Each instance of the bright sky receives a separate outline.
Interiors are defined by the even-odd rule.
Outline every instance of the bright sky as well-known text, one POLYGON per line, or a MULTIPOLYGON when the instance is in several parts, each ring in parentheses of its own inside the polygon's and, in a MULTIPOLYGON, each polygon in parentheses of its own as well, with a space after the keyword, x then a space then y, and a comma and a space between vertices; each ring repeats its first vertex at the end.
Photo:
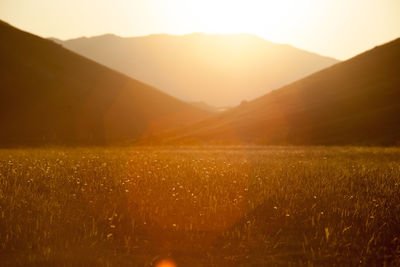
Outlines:
POLYGON ((64 39, 112 33, 122 36, 136 36, 157 33, 183 34, 194 32, 217 33, 251 33, 271 41, 290 44, 303 49, 340 59, 346 59, 373 47, 391 40, 400 37, 400 0, 63 0, 0 0, 0 19, 22 29, 44 37, 55 37, 64 39))

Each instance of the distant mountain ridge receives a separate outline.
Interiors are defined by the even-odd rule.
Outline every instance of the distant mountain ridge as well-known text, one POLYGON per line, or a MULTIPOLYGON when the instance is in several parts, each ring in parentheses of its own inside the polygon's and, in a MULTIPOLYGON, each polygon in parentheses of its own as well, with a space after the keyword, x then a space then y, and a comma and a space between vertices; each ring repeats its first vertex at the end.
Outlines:
POLYGON ((19 30, 4 22, 0 21, 0 109, 0 146, 63 145, 93 145, 114 144, 137 140, 146 135, 150 135, 207 117, 209 113, 163 93, 155 88, 126 76, 74 53, 53 42, 19 30))
POLYGON ((400 145, 400 38, 361 54, 351 59, 325 69, 293 83, 218 115, 165 135, 161 138, 162 142, 193 143, 248 144, 280 144, 315 145, 400 145))
POLYGON ((273 43, 256 36, 245 34, 209 34, 196 33, 181 36, 158 34, 140 37, 121 37, 111 34, 92 37, 85 37, 63 41, 52 39, 73 51, 132 77, 152 85, 169 94, 189 102, 203 102, 217 107, 238 105, 241 101, 256 98, 272 90, 339 62, 336 59, 325 57, 287 45, 273 43))

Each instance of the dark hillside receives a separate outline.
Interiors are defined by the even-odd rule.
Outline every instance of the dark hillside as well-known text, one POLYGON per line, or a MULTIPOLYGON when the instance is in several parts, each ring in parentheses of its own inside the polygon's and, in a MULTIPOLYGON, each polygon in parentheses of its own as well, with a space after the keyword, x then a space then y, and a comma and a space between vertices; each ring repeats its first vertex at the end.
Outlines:
POLYGON ((168 129, 204 118, 208 113, 165 94, 152 87, 137 81, 76 54, 53 42, 19 30, 3 22, 0 25, 0 105, 0 146, 58 144, 68 145, 75 144, 101 144, 116 143, 137 139, 145 135, 168 129))
POLYGON ((173 133, 169 141, 180 142, 248 143, 265 144, 319 144, 330 145, 351 144, 374 145, 395 145, 400 141, 400 38, 359 55, 349 60, 335 65, 312 75, 224 113, 173 133))

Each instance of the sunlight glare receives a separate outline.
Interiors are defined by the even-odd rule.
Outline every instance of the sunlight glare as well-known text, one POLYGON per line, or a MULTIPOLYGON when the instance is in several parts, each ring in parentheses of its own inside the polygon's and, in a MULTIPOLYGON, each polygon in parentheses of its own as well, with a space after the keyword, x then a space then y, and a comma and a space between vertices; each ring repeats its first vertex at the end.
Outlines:
POLYGON ((306 5, 300 1, 290 0, 275 1, 269 0, 255 0, 243 1, 221 0, 217 1, 211 0, 205 0, 201 1, 186 1, 181 8, 179 12, 184 12, 186 17, 186 23, 195 25, 201 23, 205 33, 249 33, 259 35, 263 35, 267 34, 271 40, 282 41, 282 36, 288 32, 293 30, 293 24, 300 28, 304 22, 313 17, 313 13, 322 7, 318 3, 306 5))

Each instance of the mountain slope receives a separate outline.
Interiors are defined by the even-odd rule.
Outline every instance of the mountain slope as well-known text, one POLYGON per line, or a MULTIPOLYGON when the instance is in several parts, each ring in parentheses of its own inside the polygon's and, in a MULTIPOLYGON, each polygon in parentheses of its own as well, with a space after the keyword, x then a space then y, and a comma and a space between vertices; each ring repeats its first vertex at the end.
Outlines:
POLYGON ((338 62, 334 59, 320 56, 288 45, 276 44, 252 35, 242 34, 221 35, 215 34, 202 34, 198 33, 181 36, 163 35, 153 35, 142 37, 122 38, 111 34, 88 38, 81 38, 64 41, 53 40, 61 43, 64 47, 126 74, 134 78, 150 84, 172 95, 190 102, 205 102, 217 107, 238 105, 242 100, 256 98, 272 90, 299 79, 338 62))
POLYGON ((53 42, 19 30, 3 22, 0 22, 0 90, 0 146, 16 145, 65 144, 95 144, 116 143, 139 138, 143 135, 149 134, 179 126, 206 117, 208 113, 178 100, 151 87, 78 55, 53 42))
POLYGON ((224 113, 173 133, 164 138, 176 142, 209 142, 232 143, 283 144, 358 144, 391 145, 400 144, 400 38, 373 49, 344 62, 335 65, 312 75, 224 113))

